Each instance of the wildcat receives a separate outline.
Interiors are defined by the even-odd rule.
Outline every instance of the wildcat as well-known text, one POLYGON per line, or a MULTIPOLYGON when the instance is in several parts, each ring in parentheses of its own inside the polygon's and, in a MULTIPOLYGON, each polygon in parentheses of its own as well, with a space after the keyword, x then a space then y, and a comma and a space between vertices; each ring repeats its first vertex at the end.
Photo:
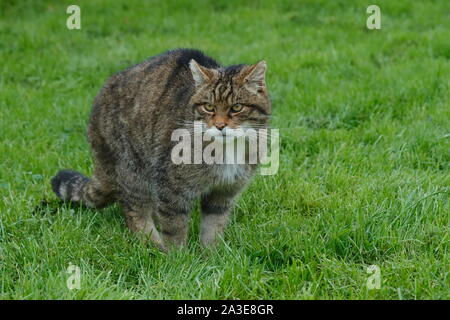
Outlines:
POLYGON ((228 134, 239 128, 268 128, 271 112, 271 106, 265 82, 266 63, 262 61, 254 65, 235 65, 224 67, 200 51, 192 49, 176 49, 156 56, 112 76, 106 83, 94 100, 88 128, 88 137, 94 160, 94 169, 91 179, 73 170, 60 170, 51 181, 53 191, 64 201, 79 202, 90 207, 101 208, 117 201, 123 209, 126 222, 130 230, 143 234, 163 250, 186 244, 190 210, 200 197, 201 211, 200 241, 205 246, 214 245, 223 232, 236 197, 243 189, 256 170, 257 164, 174 164, 171 160, 171 150, 174 144, 170 136, 175 129, 183 128, 192 129, 194 121, 201 121, 203 127, 217 135, 228 134))

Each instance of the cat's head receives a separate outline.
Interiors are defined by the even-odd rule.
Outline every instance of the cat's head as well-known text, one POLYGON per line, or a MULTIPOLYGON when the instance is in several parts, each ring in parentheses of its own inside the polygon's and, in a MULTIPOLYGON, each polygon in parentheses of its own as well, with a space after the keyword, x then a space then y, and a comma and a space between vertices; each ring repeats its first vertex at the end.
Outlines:
POLYGON ((191 60, 189 64, 193 79, 195 83, 195 92, 191 99, 191 104, 194 110, 195 121, 201 121, 208 130, 213 132, 213 135, 232 134, 235 129, 247 129, 252 128, 257 129, 267 127, 271 113, 271 105, 267 91, 265 79, 266 65, 266 61, 261 61, 254 65, 236 65, 223 68, 213 69, 207 68, 198 64, 195 60, 191 60))

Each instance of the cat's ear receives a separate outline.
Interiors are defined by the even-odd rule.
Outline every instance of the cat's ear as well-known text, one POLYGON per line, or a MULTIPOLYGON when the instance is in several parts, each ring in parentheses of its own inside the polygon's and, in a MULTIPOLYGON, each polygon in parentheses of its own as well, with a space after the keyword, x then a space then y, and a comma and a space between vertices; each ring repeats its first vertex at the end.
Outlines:
POLYGON ((243 71, 243 75, 242 76, 244 85, 247 89, 255 94, 262 91, 266 86, 265 79, 265 75, 267 67, 267 63, 263 60, 251 66, 243 71))
POLYGON ((193 59, 191 59, 189 63, 189 66, 194 80, 197 88, 204 84, 210 81, 215 77, 216 71, 212 69, 209 69, 200 65, 193 59))

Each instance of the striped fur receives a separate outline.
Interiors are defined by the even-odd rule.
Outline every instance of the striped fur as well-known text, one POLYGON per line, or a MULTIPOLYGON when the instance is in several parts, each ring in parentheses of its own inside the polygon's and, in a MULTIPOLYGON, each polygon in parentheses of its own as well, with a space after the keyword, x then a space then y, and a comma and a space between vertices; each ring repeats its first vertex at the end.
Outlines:
POLYGON ((62 170, 52 180, 52 187, 57 196, 65 201, 79 202, 98 209, 116 201, 123 207, 128 227, 150 239, 164 251, 173 245, 180 246, 186 243, 189 215, 196 198, 202 198, 203 217, 201 238, 203 245, 212 245, 222 233, 234 201, 254 173, 256 165, 242 164, 239 168, 216 164, 176 165, 170 159, 171 150, 174 144, 170 138, 173 131, 180 128, 192 129, 194 120, 202 121, 209 127, 221 125, 228 128, 251 127, 260 128, 268 126, 271 108, 264 80, 265 61, 254 65, 237 65, 224 67, 198 50, 178 49, 151 58, 112 76, 106 83, 95 99, 88 128, 88 139, 91 145, 95 168, 91 179, 71 170, 62 170), (204 108, 206 104, 215 106, 215 114, 204 113, 204 108), (243 109, 238 113, 232 113, 230 108, 238 103, 243 109))

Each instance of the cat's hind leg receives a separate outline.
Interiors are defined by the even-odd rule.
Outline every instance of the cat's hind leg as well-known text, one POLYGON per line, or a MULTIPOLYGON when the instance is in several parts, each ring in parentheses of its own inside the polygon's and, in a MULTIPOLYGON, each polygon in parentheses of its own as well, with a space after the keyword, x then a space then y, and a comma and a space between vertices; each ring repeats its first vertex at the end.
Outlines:
POLYGON ((166 251, 162 238, 160 234, 155 225, 153 218, 152 210, 147 208, 133 209, 128 206, 124 206, 124 213, 126 222, 129 229, 133 232, 137 234, 144 240, 150 240, 154 244, 161 250, 166 251))

